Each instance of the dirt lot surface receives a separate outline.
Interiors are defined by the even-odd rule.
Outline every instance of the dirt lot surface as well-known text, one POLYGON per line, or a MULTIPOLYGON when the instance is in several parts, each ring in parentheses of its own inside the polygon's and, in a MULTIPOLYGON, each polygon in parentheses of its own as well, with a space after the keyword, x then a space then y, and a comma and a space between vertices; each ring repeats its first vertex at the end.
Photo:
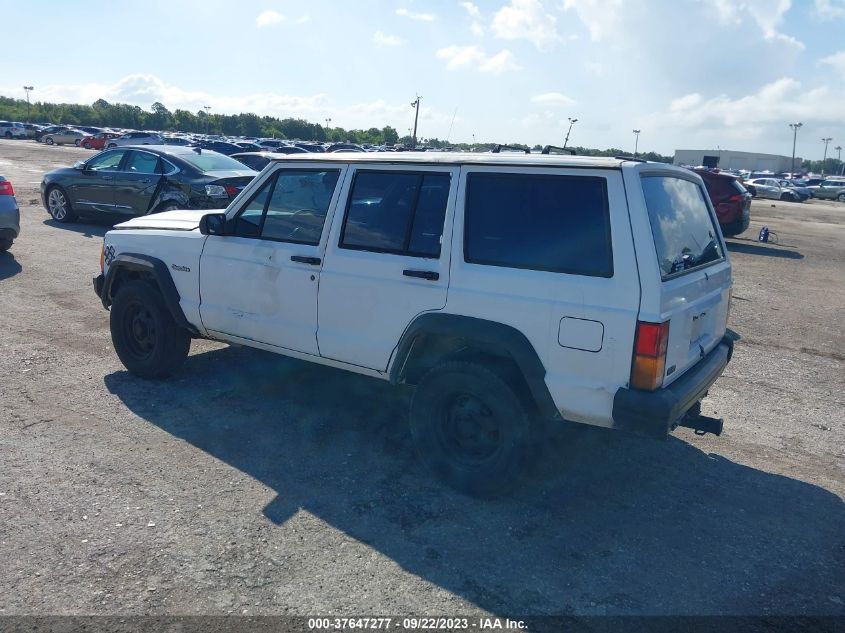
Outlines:
POLYGON ((736 279, 730 326, 742 336, 732 362, 705 402, 704 412, 726 418, 725 433, 717 439, 680 428, 666 443, 589 429, 561 431, 550 443, 533 479, 505 499, 482 503, 439 486, 412 455, 405 420, 408 395, 380 382, 259 352, 205 341, 196 342, 180 377, 164 382, 145 382, 125 372, 111 348, 107 317, 90 284, 107 224, 57 225, 39 203, 38 184, 43 172, 92 154, 81 149, 42 146, 30 141, 0 141, 0 173, 13 181, 22 213, 22 234, 0 267, 0 614, 559 614, 845 614, 845 320, 845 204, 754 201, 750 230, 729 244, 736 279), (778 233, 779 245, 759 244, 754 239, 762 223, 778 233))

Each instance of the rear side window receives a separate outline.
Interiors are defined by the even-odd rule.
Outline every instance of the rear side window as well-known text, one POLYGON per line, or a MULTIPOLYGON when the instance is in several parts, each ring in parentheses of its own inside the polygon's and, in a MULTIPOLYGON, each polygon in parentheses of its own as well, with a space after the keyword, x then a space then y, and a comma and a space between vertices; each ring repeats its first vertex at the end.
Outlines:
POLYGON ((723 259, 722 247, 717 237, 718 233, 710 213, 701 187, 692 181, 670 176, 643 176, 642 185, 662 278, 664 280, 676 274, 723 259))
POLYGON ((601 277, 613 277, 613 269, 606 179, 600 177, 489 173, 470 173, 468 179, 465 219, 465 260, 470 263, 601 277))
POLYGON ((449 174, 422 172, 375 172, 359 171, 355 177, 340 244, 344 248, 435 258, 440 256, 441 241, 451 180, 449 174))

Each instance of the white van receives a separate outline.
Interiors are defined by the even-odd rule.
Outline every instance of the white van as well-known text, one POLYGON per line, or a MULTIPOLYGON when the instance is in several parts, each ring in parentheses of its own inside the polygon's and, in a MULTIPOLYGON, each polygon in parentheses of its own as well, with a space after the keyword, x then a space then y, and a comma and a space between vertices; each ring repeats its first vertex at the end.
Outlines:
POLYGON ((538 422, 542 419, 623 429, 662 437, 679 425, 720 434, 723 421, 700 416, 699 403, 730 360, 733 344, 726 331, 731 291, 731 265, 713 208, 698 174, 663 164, 624 159, 544 155, 427 153, 270 155, 271 162, 223 213, 178 210, 137 218, 117 226, 104 237, 102 273, 95 278, 96 293, 111 312, 111 331, 117 354, 130 371, 147 379, 169 375, 185 361, 192 336, 233 342, 416 387, 410 411, 411 430, 421 456, 442 477, 464 491, 485 496, 513 483, 525 466, 538 422))

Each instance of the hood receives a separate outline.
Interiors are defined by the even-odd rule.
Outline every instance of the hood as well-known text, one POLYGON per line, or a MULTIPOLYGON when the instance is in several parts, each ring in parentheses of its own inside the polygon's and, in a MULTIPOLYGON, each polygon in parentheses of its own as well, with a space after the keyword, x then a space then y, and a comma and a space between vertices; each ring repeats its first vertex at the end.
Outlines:
POLYGON ((200 219, 205 215, 212 213, 220 213, 220 210, 174 210, 137 217, 122 223, 115 225, 114 229, 156 229, 190 231, 198 228, 200 219))

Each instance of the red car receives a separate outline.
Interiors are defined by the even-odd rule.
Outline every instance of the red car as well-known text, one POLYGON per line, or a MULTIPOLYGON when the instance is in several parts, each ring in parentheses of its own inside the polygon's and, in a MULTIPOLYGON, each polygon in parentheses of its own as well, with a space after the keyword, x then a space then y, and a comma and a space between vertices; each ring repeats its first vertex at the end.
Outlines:
POLYGON ((107 132, 102 132, 97 134, 85 137, 81 139, 79 145, 87 149, 91 149, 100 150, 104 149, 108 140, 120 136, 119 134, 107 132))
POLYGON ((714 208, 724 236, 729 237, 738 235, 746 230, 749 225, 752 196, 745 188, 736 177, 729 174, 701 169, 693 170, 702 177, 714 208))

